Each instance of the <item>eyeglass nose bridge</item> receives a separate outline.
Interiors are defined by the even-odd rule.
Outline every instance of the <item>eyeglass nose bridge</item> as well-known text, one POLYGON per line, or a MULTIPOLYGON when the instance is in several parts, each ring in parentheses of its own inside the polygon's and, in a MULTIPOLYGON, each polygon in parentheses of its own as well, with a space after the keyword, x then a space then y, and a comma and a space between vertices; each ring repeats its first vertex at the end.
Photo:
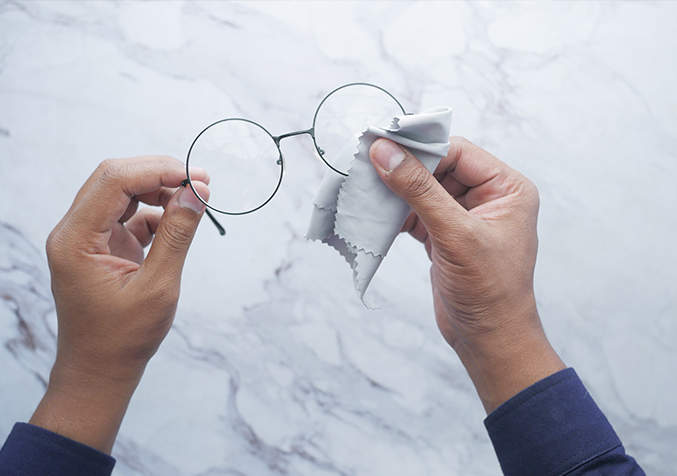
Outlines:
POLYGON ((311 129, 290 132, 277 136, 272 136, 273 139, 280 153, 280 156, 277 161, 277 165, 282 165, 283 161, 283 156, 280 145, 281 140, 285 138, 307 134, 310 135, 314 143, 315 141, 314 127, 309 128, 311 129))
POLYGON ((306 134, 309 134, 314 141, 315 137, 314 126, 310 128, 310 129, 286 133, 278 136, 273 136, 273 139, 279 148, 280 145, 280 141, 285 138, 295 136, 306 134))
POLYGON ((287 133, 277 136, 272 136, 273 139, 277 147, 280 152, 280 157, 277 162, 278 165, 282 165, 282 152, 280 146, 280 141, 285 138, 301 135, 307 134, 311 136, 316 151, 319 155, 319 157, 330 169, 339 174, 343 176, 348 176, 348 174, 337 169, 324 158, 325 153, 324 150, 319 147, 316 140, 314 127, 304 130, 296 131, 287 133))

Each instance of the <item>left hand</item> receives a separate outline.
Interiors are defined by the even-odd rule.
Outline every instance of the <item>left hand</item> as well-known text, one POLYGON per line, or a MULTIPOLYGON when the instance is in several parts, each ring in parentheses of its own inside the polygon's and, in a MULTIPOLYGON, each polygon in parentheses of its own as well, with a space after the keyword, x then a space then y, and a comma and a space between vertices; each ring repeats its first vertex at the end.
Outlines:
MULTIPOLYGON (((46 394, 30 422, 109 453, 128 404, 149 359, 153 356, 172 325, 179 295, 181 274, 186 254, 205 208, 189 187, 179 187, 186 175, 182 162, 166 157, 135 157, 137 158, 104 161, 81 188, 68 212, 48 237, 47 251, 58 318, 58 336, 57 355, 46 394), (164 213, 152 208, 138 209, 138 202, 164 207, 164 213), (153 243, 144 260, 144 248, 153 243)), ((203 170, 191 172, 193 184, 202 196, 208 197, 208 176, 203 170)))

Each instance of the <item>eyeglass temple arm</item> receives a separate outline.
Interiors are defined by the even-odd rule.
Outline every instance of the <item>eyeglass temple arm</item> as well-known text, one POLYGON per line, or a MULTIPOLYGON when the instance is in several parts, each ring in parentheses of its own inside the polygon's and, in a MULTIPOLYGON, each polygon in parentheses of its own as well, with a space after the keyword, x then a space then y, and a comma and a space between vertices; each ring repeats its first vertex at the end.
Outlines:
POLYGON ((210 209, 206 209, 206 213, 207 215, 215 226, 221 236, 225 236, 226 235, 226 231, 221 224, 220 224, 209 210, 210 209))
MULTIPOLYGON (((226 231, 224 228, 207 208, 206 211, 205 209, 207 215, 212 222, 214 224, 218 231, 221 236, 225 236, 226 235, 226 231)), ((186 187, 189 183, 189 179, 187 178, 181 182, 181 186, 186 187)))

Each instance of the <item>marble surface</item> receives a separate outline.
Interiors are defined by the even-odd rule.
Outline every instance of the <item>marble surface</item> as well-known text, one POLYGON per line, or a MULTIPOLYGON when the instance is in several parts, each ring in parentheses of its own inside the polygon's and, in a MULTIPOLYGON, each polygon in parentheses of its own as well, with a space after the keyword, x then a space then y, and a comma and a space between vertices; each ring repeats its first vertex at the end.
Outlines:
MULTIPOLYGON (((677 2, 521 3, 453 2, 202 2, 0 1, 0 171, 3 181, 0 215, 0 440, 16 421, 26 421, 42 395, 55 349, 55 318, 43 243, 88 175, 102 159, 163 153, 183 160, 193 137, 206 125, 225 116, 244 116, 265 124, 274 134, 309 127, 316 104, 330 89, 350 81, 369 81, 387 88, 412 112, 446 104, 454 109, 453 132, 475 141, 534 180, 541 192, 540 249, 536 280, 539 307, 548 335, 566 362, 576 368, 628 447, 650 475, 672 475, 677 464, 677 247, 677 186, 677 55, 677 2)), ((482 423, 483 410, 460 363, 438 334, 433 320, 425 250, 409 237, 398 238, 369 289, 381 310, 367 311, 353 292, 350 269, 331 248, 303 240, 316 188, 325 170, 305 136, 283 142, 288 169, 280 193, 266 208, 250 216, 223 219, 229 235, 222 239, 207 221, 201 225, 188 259, 175 326, 151 364, 133 400, 115 448, 116 475, 496 475, 501 473, 482 423)))

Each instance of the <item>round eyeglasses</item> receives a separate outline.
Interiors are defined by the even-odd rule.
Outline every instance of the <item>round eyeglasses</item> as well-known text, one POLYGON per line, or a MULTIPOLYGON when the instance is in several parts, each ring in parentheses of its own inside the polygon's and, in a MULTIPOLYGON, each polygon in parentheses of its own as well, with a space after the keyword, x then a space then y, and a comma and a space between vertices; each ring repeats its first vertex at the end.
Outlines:
MULTIPOLYGON (((317 154, 331 170, 347 177, 347 170, 342 170, 335 160, 345 146, 356 146, 359 135, 369 126, 389 126, 395 116, 406 114, 402 106, 393 95, 381 87, 367 83, 350 83, 337 88, 324 97, 315 111, 311 128, 275 136, 256 122, 240 118, 230 118, 217 121, 200 132, 189 149, 186 161, 187 178, 183 185, 189 184, 196 195, 210 210, 229 215, 241 215, 250 213, 264 207, 279 190, 285 168, 285 160, 280 147, 280 141, 288 137, 306 134, 311 136, 317 154), (204 199, 193 186, 190 175, 191 165, 208 171, 211 177, 209 203, 204 199)), ((210 213, 210 218, 217 224, 210 213)))

